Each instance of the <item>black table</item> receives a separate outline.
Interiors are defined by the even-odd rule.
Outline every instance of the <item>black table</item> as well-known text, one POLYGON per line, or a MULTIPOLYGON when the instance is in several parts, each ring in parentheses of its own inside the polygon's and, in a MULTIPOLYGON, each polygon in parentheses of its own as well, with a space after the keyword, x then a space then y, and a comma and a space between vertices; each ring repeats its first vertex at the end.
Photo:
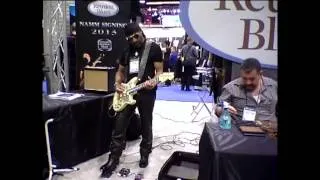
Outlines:
POLYGON ((200 164, 199 169, 199 180, 272 180, 277 179, 277 140, 266 137, 243 136, 241 132, 234 125, 231 130, 223 130, 219 128, 218 124, 206 123, 200 140, 199 147, 200 164))
POLYGON ((109 146, 111 137, 113 117, 108 116, 108 108, 112 102, 112 96, 101 95, 97 94, 91 94, 87 93, 84 97, 70 101, 56 100, 51 99, 46 96, 43 96, 43 117, 44 123, 47 119, 54 118, 54 122, 49 125, 49 131, 51 139, 51 144, 52 154, 57 162, 58 167, 70 167, 105 153, 109 151, 109 146))

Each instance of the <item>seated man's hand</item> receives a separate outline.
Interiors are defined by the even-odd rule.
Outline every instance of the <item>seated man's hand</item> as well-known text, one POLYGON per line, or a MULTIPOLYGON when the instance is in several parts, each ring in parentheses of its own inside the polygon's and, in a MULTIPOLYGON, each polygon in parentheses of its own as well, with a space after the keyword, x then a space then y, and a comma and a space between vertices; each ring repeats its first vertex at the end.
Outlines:
MULTIPOLYGON (((238 114, 237 110, 235 109, 237 108, 235 108, 229 104, 226 106, 228 106, 228 110, 231 115, 231 116, 236 115, 238 114)), ((223 108, 221 107, 217 107, 215 110, 215 114, 219 117, 222 113, 223 112, 223 108)))
POLYGON ((237 111, 233 106, 229 105, 228 108, 229 113, 236 115, 237 115, 238 112, 237 111))

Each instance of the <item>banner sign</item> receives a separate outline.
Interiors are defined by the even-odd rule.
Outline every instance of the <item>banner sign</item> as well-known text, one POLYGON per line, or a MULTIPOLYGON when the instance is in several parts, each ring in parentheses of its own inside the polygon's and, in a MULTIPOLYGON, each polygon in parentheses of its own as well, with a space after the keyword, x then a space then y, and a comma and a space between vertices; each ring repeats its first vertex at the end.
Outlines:
POLYGON ((277 14, 278 10, 277 4, 277 0, 212 0, 203 1, 189 0, 180 1, 180 20, 188 35, 192 37, 197 43, 214 54, 235 62, 241 63, 243 59, 251 57, 258 59, 265 68, 277 68, 277 43, 277 14))
POLYGON ((79 0, 75 1, 76 13, 76 39, 77 61, 77 72, 80 74, 77 82, 80 83, 83 78, 81 74, 85 66, 98 67, 116 67, 116 60, 127 46, 127 42, 124 33, 124 28, 130 21, 131 6, 131 1, 112 0, 114 1, 85 1, 79 0))

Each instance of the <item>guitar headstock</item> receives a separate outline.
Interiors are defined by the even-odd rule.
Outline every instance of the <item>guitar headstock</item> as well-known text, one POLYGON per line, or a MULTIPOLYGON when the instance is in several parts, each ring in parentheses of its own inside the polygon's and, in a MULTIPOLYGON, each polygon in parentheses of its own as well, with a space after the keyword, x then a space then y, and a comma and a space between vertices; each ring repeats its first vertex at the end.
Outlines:
POLYGON ((162 82, 163 83, 168 80, 172 81, 173 79, 174 81, 174 73, 172 72, 167 72, 160 74, 157 78, 157 82, 162 82))

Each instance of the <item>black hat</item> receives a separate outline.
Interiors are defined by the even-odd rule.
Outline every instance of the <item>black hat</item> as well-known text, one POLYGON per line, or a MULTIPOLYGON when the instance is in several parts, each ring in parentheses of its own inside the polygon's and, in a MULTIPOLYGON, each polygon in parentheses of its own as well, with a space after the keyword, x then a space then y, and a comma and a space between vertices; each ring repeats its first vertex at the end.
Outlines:
POLYGON ((142 31, 142 30, 138 24, 134 23, 129 23, 129 25, 128 23, 126 27, 125 25, 124 33, 125 31, 125 36, 127 37, 132 35, 133 34, 137 32, 142 31))

